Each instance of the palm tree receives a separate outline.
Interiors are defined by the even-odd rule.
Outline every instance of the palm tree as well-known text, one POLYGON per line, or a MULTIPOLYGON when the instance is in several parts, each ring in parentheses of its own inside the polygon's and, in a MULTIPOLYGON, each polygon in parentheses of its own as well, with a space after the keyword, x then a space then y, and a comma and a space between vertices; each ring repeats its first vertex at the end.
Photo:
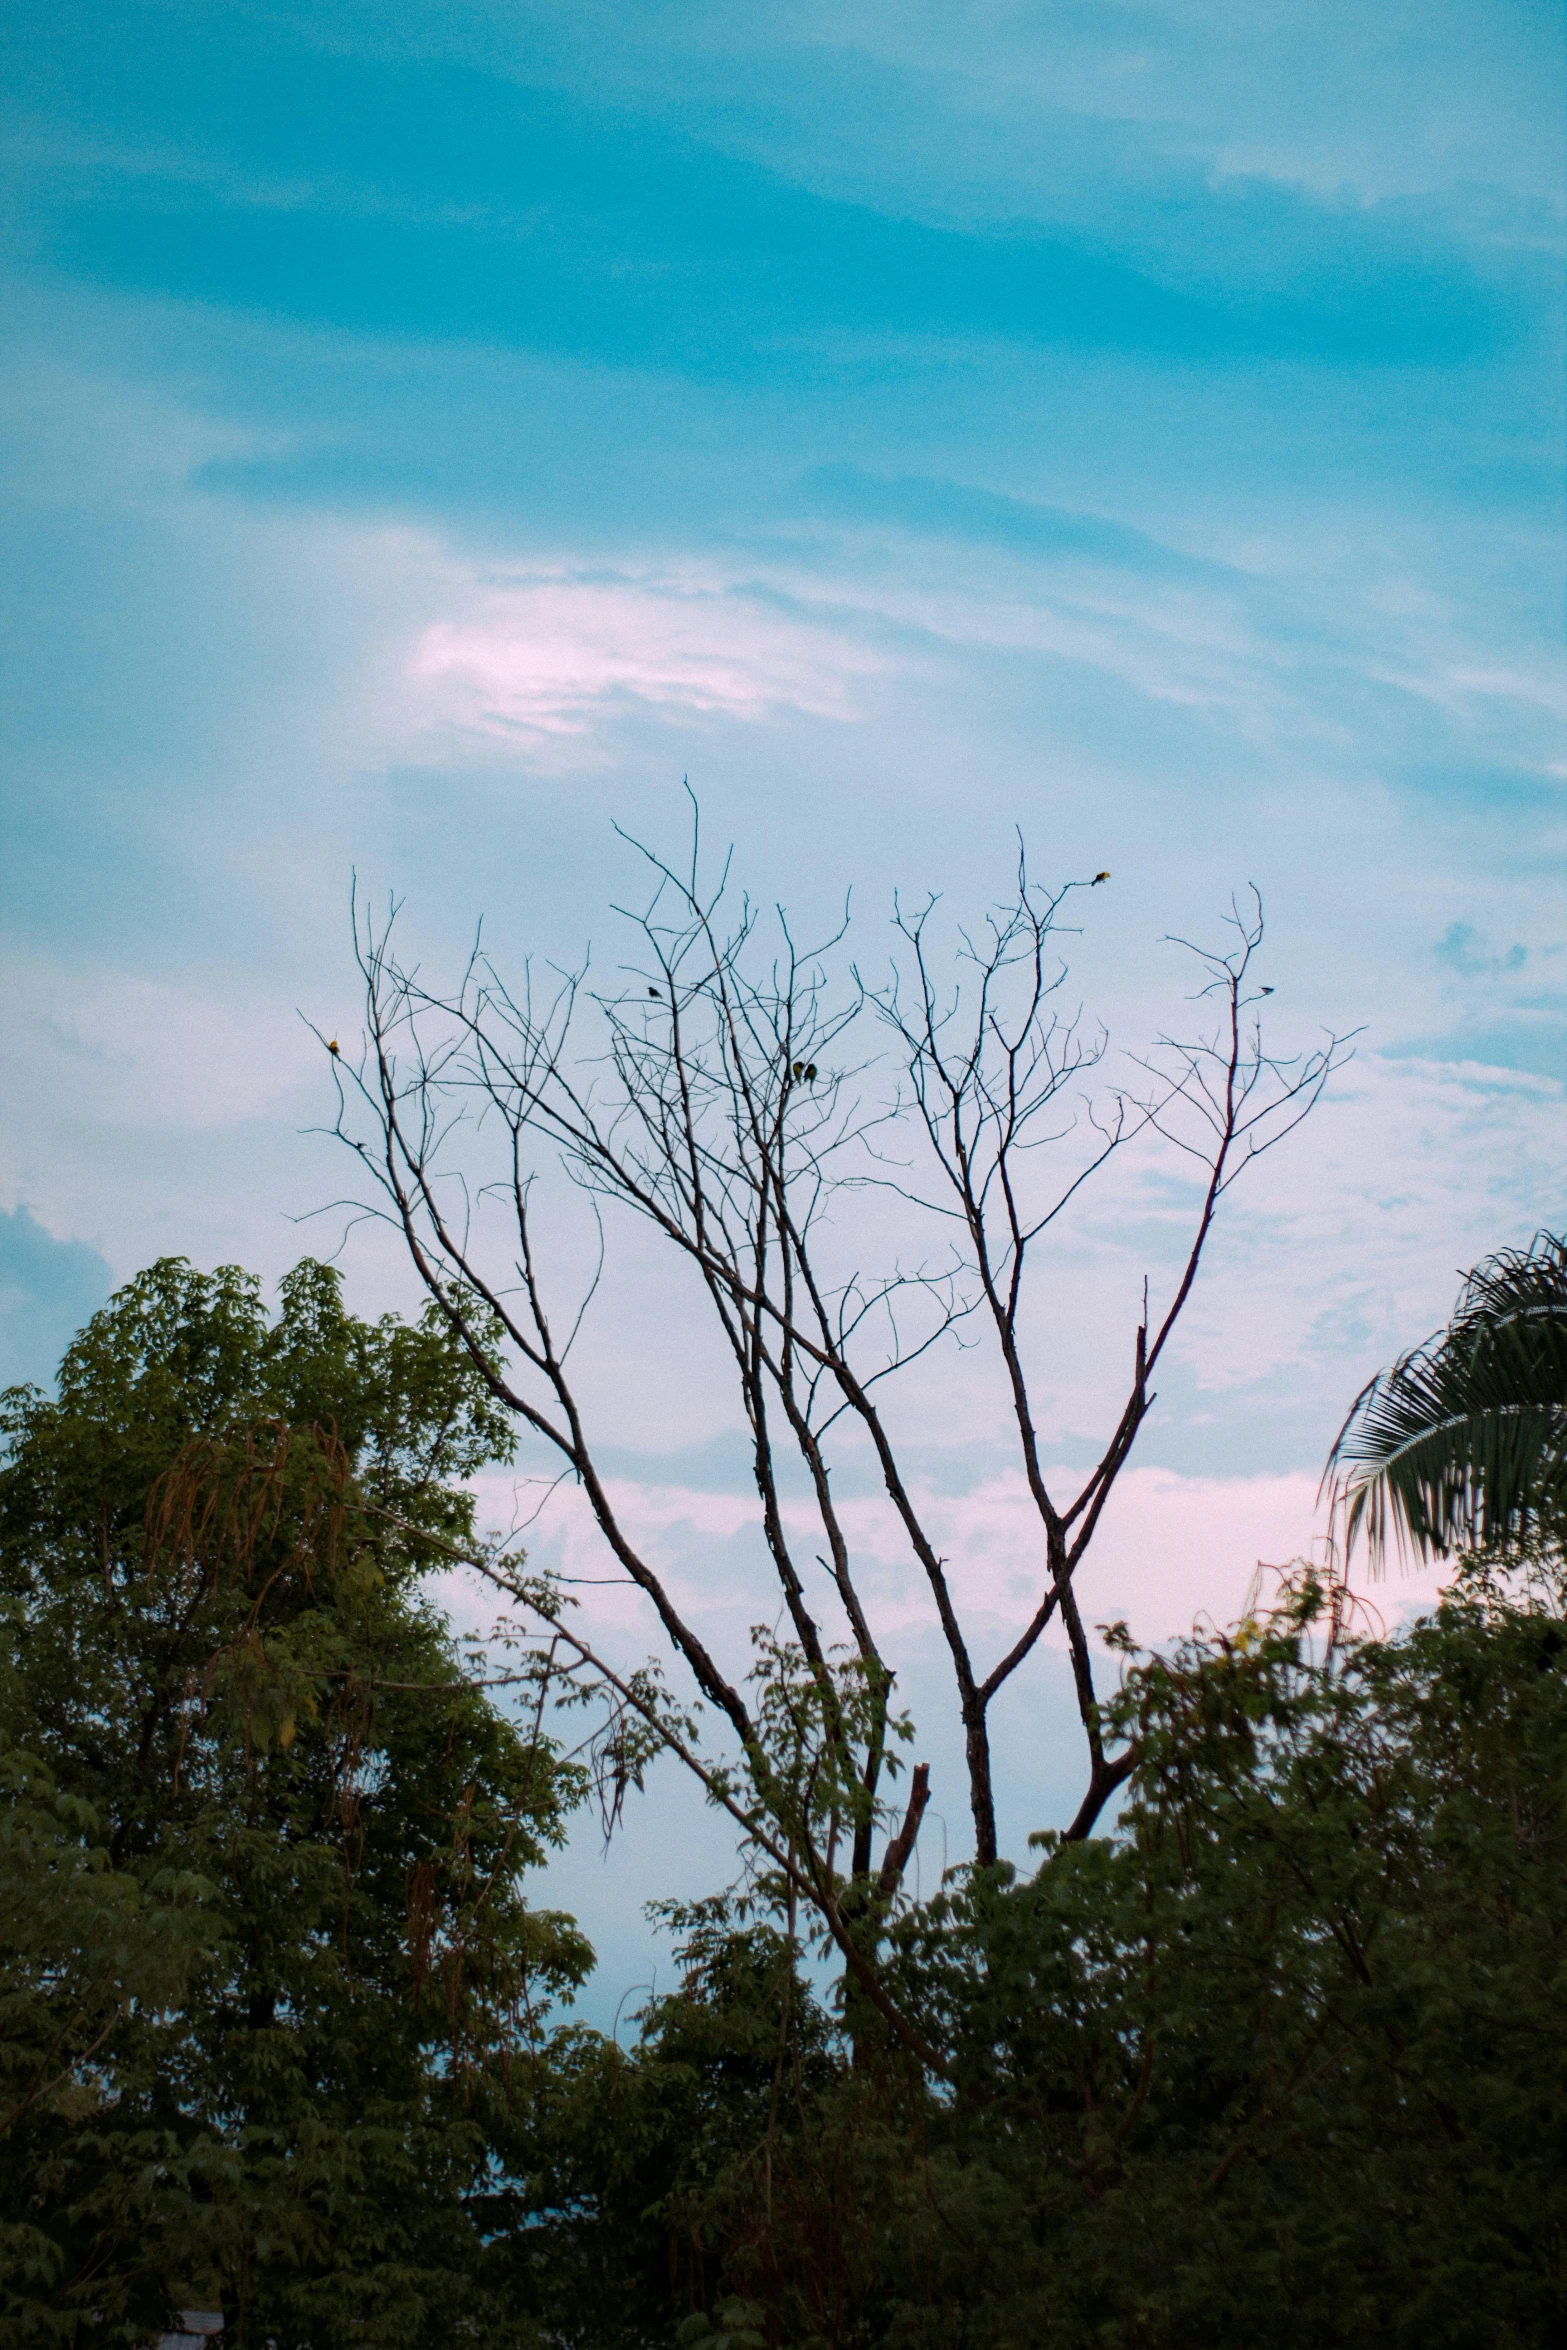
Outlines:
POLYGON ((1372 1379, 1356 1399, 1333 1448, 1325 1475, 1343 1522, 1346 1553, 1363 1530, 1374 1565, 1384 1558, 1390 1537, 1424 1557, 1474 1545, 1511 1547, 1539 1535, 1559 1541, 1567 1524, 1567 1240, 1542 1231, 1527 1250, 1501 1250, 1470 1271, 1449 1326, 1372 1379))

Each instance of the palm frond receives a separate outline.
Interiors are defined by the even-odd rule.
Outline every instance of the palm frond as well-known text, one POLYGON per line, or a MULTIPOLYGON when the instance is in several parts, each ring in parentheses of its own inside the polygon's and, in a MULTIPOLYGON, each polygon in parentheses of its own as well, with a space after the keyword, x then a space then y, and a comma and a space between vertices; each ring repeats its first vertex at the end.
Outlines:
POLYGON ((1542 1232, 1528 1250, 1498 1252, 1468 1274, 1450 1326, 1373 1379, 1355 1400, 1330 1456, 1327 1473, 1348 1550, 1363 1532, 1374 1564, 1381 1565, 1390 1541, 1427 1556, 1477 1544, 1511 1545, 1567 1517, 1567 1241, 1542 1232))

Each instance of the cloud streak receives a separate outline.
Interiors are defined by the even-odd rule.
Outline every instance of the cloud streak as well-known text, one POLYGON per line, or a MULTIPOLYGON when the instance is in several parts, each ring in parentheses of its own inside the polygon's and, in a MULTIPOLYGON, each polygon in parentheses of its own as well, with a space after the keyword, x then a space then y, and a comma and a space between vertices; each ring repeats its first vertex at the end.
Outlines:
MULTIPOLYGON (((111 109, 81 50, 40 15, 17 64, 17 102, 34 124, 69 126, 53 147, 34 131, 25 219, 33 252, 94 282, 401 337, 457 338, 721 378, 770 373, 790 345, 804 361, 823 337, 845 358, 907 340, 1145 354, 1185 365, 1297 360, 1324 366, 1455 366, 1506 347, 1538 302, 1521 283, 1493 283, 1460 244, 1399 218, 1331 208, 1285 234, 1292 260, 1200 285, 1065 224, 1028 219, 955 223, 826 193, 651 114, 597 105, 588 88, 543 87, 453 61, 352 57, 271 37, 253 19, 150 14, 141 39, 120 56, 111 109)), ((1187 191, 1237 258, 1246 245, 1223 227, 1235 206, 1217 181, 1187 191)))
POLYGON ((608 705, 632 701, 669 716, 721 716, 752 725, 788 709, 842 722, 858 714, 860 686, 888 666, 870 647, 816 619, 779 610, 777 601, 711 576, 584 577, 565 572, 511 581, 481 590, 463 617, 438 621, 423 633, 413 654, 411 677, 440 720, 490 736, 584 734, 608 705))

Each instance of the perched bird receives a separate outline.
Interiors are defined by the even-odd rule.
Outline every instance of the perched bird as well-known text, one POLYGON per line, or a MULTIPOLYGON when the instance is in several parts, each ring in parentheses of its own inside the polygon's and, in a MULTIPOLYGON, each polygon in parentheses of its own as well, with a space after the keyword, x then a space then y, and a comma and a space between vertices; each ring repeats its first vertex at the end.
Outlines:
POLYGON ((808 1063, 805 1069, 805 1076, 807 1081, 814 1082, 818 1073, 816 1064, 808 1063))
POLYGON ((338 1042, 335 1038, 329 1041, 328 1046, 329 1053, 334 1056, 340 1056, 340 1047, 338 1042))
POLYGON ((1271 986, 1263 986, 1260 991, 1262 995, 1269 996, 1276 990, 1271 986))
POLYGON ((1109 870, 1102 870, 1093 877, 1091 886, 1095 886, 1108 881, 1111 877, 1109 870))
POLYGON ((650 997, 661 1000, 660 991, 656 986, 650 986, 648 992, 650 997))

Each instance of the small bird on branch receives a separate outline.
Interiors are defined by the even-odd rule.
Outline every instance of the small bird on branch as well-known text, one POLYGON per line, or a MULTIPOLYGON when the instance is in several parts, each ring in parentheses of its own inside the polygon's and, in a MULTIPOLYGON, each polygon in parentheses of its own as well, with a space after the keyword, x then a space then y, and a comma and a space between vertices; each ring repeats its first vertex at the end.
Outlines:
POLYGON ((1091 886, 1097 886, 1107 881, 1112 877, 1108 869, 1096 873, 1092 880, 1091 886))

